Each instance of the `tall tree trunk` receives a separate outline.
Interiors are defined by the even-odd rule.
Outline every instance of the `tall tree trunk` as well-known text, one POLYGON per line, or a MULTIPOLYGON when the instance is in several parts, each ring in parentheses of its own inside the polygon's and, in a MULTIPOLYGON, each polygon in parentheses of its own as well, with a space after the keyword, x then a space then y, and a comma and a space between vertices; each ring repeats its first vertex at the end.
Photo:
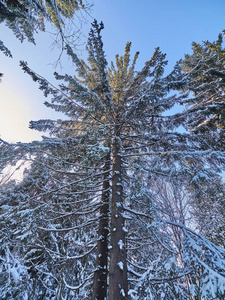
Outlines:
POLYGON ((108 265, 108 245, 109 223, 109 203, 110 191, 109 174, 108 172, 110 168, 110 153, 106 156, 106 161, 103 169, 105 173, 104 176, 103 186, 102 199, 102 204, 100 208, 100 217, 98 234, 98 238, 96 258, 96 269, 94 275, 93 291, 92 296, 92 300, 103 300, 107 298, 107 287, 108 265))
POLYGON ((109 278, 109 293, 108 300, 112 300, 127 299, 128 297, 127 267, 126 260, 124 221, 125 221, 122 213, 123 211, 123 189, 121 177, 121 169, 122 162, 120 154, 120 139, 117 134, 113 146, 113 166, 112 189, 111 212, 111 225, 110 229, 111 239, 110 248, 111 246, 110 255, 109 278))

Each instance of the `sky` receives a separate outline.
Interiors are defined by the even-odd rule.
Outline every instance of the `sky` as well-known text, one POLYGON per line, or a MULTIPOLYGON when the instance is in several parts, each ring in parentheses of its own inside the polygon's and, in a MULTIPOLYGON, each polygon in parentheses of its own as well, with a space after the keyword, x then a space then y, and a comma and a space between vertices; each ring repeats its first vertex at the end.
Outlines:
MULTIPOLYGON (((206 40, 213 41, 217 39, 218 35, 225 27, 225 0, 112 0, 93 0, 93 6, 91 11, 84 15, 85 21, 81 28, 83 34, 79 46, 78 54, 82 59, 86 58, 85 47, 90 26, 94 17, 98 22, 103 21, 105 28, 102 32, 104 47, 108 62, 112 61, 117 53, 123 55, 126 42, 132 41, 132 55, 137 51, 141 51, 137 64, 137 70, 142 68, 144 64, 152 55, 155 48, 159 46, 162 52, 167 53, 168 65, 167 71, 172 70, 174 64, 186 54, 191 54, 191 46, 193 41, 199 43, 206 40)), ((13 58, 6 57, 0 51, 0 73, 5 73, 0 86, 0 138, 10 142, 28 142, 41 139, 42 134, 33 130, 29 129, 29 121, 43 119, 55 119, 63 117, 43 105, 45 99, 37 84, 26 74, 25 75, 19 66, 19 60, 27 61, 29 66, 36 72, 55 84, 57 84, 52 74, 56 71, 60 73, 73 75, 75 72, 71 62, 66 56, 62 56, 61 64, 55 64, 60 54, 60 48, 53 45, 55 36, 48 32, 35 34, 36 46, 26 41, 21 44, 12 33, 4 24, 0 24, 0 38, 13 54, 13 58)), ((79 27, 78 17, 74 21, 79 27)), ((49 26, 48 31, 53 31, 49 26)))

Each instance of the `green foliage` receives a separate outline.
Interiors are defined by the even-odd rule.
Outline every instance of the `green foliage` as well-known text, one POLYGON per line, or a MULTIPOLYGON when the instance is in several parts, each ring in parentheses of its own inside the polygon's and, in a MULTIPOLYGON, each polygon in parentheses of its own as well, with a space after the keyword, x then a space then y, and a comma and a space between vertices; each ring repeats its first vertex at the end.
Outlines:
MULTIPOLYGON (((191 92, 194 96, 183 102, 187 104, 186 119, 185 125, 187 129, 199 133, 209 132, 214 134, 219 139, 224 139, 224 113, 225 109, 224 104, 225 80, 224 66, 225 64, 225 51, 223 47, 223 36, 220 34, 217 41, 213 42, 206 41, 201 44, 193 43, 193 54, 184 56, 186 57, 182 62, 182 70, 184 74, 184 90, 191 92)), ((213 138, 212 134, 209 135, 213 138)))

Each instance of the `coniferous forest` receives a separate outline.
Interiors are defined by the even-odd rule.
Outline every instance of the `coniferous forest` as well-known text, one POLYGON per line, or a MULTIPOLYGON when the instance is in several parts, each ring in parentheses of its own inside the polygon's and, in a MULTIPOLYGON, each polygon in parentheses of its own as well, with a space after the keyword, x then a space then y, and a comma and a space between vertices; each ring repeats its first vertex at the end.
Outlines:
MULTIPOLYGON (((104 23, 93 20, 86 43, 87 59, 81 59, 64 31, 64 24, 70 21, 77 11, 88 9, 90 4, 79 1, 0 0, 0 21, 10 28, 17 39, 34 42, 34 31, 45 31, 46 22, 52 23, 61 39, 63 48, 73 65, 74 72, 70 74, 53 73, 59 85, 54 85, 30 68, 26 62, 21 61, 20 66, 27 75, 27 81, 34 81, 46 98, 45 106, 64 115, 62 119, 43 119, 30 122, 30 128, 44 133, 42 140, 28 143, 10 143, 1 139, 0 150, 1 183, 0 190, 0 300, 75 300, 117 300, 121 299, 140 300, 200 300, 225 299, 225 187, 224 180, 225 156, 225 50, 223 46, 224 32, 219 33, 218 40, 192 44, 192 52, 176 63, 169 73, 165 71, 168 62, 165 54, 157 47, 140 70, 136 68, 140 53, 131 54, 131 42, 124 43, 124 53, 116 54, 113 62, 107 61, 102 34, 104 30, 104 23), (5 179, 4 173, 19 164, 23 166, 22 180, 5 179), (173 111, 176 106, 183 107, 181 112, 173 111)), ((0 48, 6 56, 13 56, 4 41, 0 41, 0 48)), ((4 79, 4 74, 0 74, 1 83, 4 79)))

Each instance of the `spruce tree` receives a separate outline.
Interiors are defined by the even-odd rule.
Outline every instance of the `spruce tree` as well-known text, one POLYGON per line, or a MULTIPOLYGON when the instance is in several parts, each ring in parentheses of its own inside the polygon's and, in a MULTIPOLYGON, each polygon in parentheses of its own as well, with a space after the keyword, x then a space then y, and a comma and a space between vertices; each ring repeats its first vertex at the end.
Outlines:
MULTIPOLYGON (((189 97, 183 103, 185 104, 184 117, 185 121, 183 123, 186 129, 198 138, 201 149, 208 149, 209 146, 220 155, 221 159, 224 155, 224 93, 225 87, 224 74, 225 54, 223 44, 223 34, 219 34, 218 38, 215 42, 205 41, 201 44, 197 43, 193 43, 192 54, 188 55, 181 61, 183 81, 182 91, 189 92, 189 97)), ((200 222, 207 238, 211 236, 214 242, 223 245, 219 236, 225 231, 223 210, 224 204, 223 198, 224 190, 223 184, 220 178, 221 174, 219 167, 218 169, 219 161, 217 165, 211 166, 215 173, 215 176, 203 176, 199 181, 201 188, 201 193, 194 196, 195 200, 193 203, 200 222), (209 216, 205 208, 210 206, 213 213, 209 216), (218 228, 218 233, 215 232, 215 228, 218 228), (208 232, 214 232, 213 235, 208 232), (207 183, 211 181, 210 185, 207 183)))
POLYGON ((49 0, 45 1, 33 0, 14 0, 10 1, 6 0, 0 0, 0 23, 5 22, 6 26, 10 28, 13 32, 16 37, 22 42, 26 38, 31 42, 35 43, 34 37, 34 33, 39 30, 45 31, 45 22, 48 21, 52 22, 60 31, 63 35, 62 29, 65 24, 65 19, 72 19, 77 10, 85 9, 85 6, 81 0, 67 1, 68 0, 58 1, 53 1, 49 0))
POLYGON ((225 57, 223 45, 223 36, 221 33, 216 41, 212 42, 206 41, 201 44, 193 43, 193 53, 190 55, 185 55, 185 59, 181 61, 183 76, 184 80, 183 91, 190 93, 190 97, 183 102, 186 106, 186 110, 184 112, 186 116, 185 126, 187 130, 198 133, 205 133, 204 138, 209 144, 211 138, 211 144, 214 143, 215 149, 223 149, 224 129, 224 96, 225 80, 224 69, 225 57))
MULTIPOLYGON (((124 57, 116 56, 116 66, 112 65, 108 72, 100 32, 104 25, 94 22, 87 47, 89 55, 89 66, 77 57, 68 45, 68 53, 72 58, 76 66, 78 75, 81 79, 56 74, 56 78, 65 80, 70 84, 67 86, 61 85, 61 91, 54 89, 43 79, 30 70, 25 63, 21 63, 23 69, 31 75, 35 81, 39 81, 41 90, 42 88, 46 94, 53 93, 53 102, 45 105, 64 112, 70 117, 72 121, 58 121, 59 127, 53 122, 48 120, 32 123, 32 128, 42 130, 49 129, 52 134, 65 130, 65 134, 70 130, 72 135, 73 127, 77 130, 75 138, 82 139, 87 154, 91 149, 96 157, 99 153, 100 145, 110 153, 103 164, 104 173, 108 173, 108 177, 102 177, 106 186, 102 193, 102 201, 105 206, 104 213, 100 213, 107 225, 110 220, 110 243, 109 286, 109 299, 122 298, 128 298, 126 234, 125 222, 126 218, 125 198, 127 193, 124 189, 126 172, 126 155, 137 156, 142 149, 148 151, 149 145, 157 143, 159 137, 155 136, 160 131, 162 119, 161 115, 162 111, 171 108, 175 102, 176 96, 167 96, 173 85, 175 72, 166 77, 162 77, 164 68, 167 63, 165 56, 157 48, 153 56, 141 71, 136 73, 134 69, 138 54, 137 52, 130 66, 130 51, 131 43, 127 43, 124 57), (110 208, 105 200, 104 191, 108 191, 109 181, 111 186, 110 208), (153 131, 154 137, 145 132, 149 129, 153 131), (108 211, 111 212, 108 218, 108 211)), ((107 244, 107 229, 105 229, 104 238, 100 235, 99 243, 105 241, 104 247, 98 246, 102 253, 97 253, 97 257, 101 257, 105 252, 107 244)), ((95 282, 97 282, 106 271, 101 262, 95 273, 95 282)), ((93 299, 100 299, 97 289, 93 289, 98 293, 93 295, 93 299)), ((99 229, 100 234, 102 226, 100 220, 99 229)))
POLYGON ((66 50, 73 60, 76 70, 76 76, 55 74, 57 79, 65 82, 56 88, 29 68, 26 63, 21 62, 22 67, 39 85, 45 96, 52 95, 52 100, 44 103, 49 107, 66 114, 67 120, 42 120, 30 123, 31 128, 51 133, 49 137, 29 145, 21 144, 15 147, 16 151, 27 151, 34 162, 18 192, 23 197, 26 189, 26 196, 21 210, 31 209, 35 222, 32 223, 39 248, 35 247, 36 242, 30 243, 31 248, 24 251, 31 255, 29 268, 35 272, 48 287, 41 286, 40 290, 60 297, 90 299, 137 299, 188 299, 200 294, 209 299, 215 294, 224 297, 224 252, 187 227, 177 219, 172 220, 159 213, 154 194, 156 178, 178 178, 200 183, 199 178, 215 171, 208 168, 209 164, 225 164, 220 154, 202 148, 197 138, 187 133, 175 132, 184 115, 171 116, 165 113, 177 102, 182 100, 172 92, 181 86, 179 65, 168 75, 164 77, 164 70, 167 64, 166 57, 157 47, 151 58, 140 72, 134 71, 139 52, 130 60, 131 43, 127 43, 124 56, 116 55, 116 61, 108 69, 102 42, 101 32, 103 25, 95 21, 92 26, 87 46, 88 56, 88 64, 79 59, 68 45, 66 50), (183 248, 175 246, 170 233, 171 228, 179 228, 183 241, 183 248), (192 286, 188 288, 187 276, 192 276, 192 286), (218 268, 217 259, 221 259, 221 269, 218 268), (200 275, 195 273, 197 261, 200 275), (41 250, 41 256, 31 254, 41 250), (74 275, 73 268, 77 268, 78 272, 74 275), (197 281, 202 284, 198 290, 197 281), (213 289, 207 285, 213 282, 213 289), (187 265, 190 257, 191 264, 187 265))

